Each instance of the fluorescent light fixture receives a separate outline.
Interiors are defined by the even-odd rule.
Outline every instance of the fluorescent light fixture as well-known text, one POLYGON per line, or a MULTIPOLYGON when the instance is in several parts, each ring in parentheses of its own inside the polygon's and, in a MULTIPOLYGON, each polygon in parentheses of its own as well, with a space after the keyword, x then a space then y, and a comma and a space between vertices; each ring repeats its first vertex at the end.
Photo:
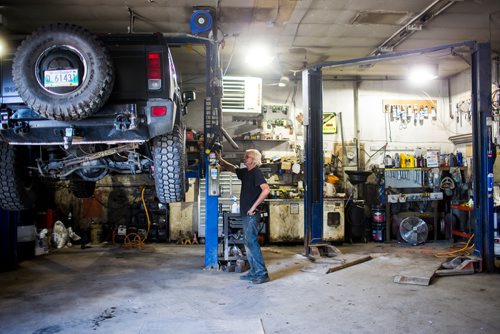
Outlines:
POLYGON ((270 48, 263 45, 254 45, 249 47, 247 53, 245 57, 245 62, 249 65, 254 68, 260 68, 268 66, 273 60, 273 56, 271 54, 270 48))
POLYGON ((410 81, 418 84, 431 81, 438 77, 438 64, 418 64, 410 66, 409 75, 408 77, 410 81))

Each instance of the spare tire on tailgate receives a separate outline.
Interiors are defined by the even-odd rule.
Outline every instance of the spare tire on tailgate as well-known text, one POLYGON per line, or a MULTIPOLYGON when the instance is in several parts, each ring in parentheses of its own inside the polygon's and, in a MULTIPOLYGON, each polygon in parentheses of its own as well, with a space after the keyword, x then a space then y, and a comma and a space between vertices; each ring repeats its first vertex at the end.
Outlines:
POLYGON ((87 117, 101 108, 110 95, 114 81, 113 67, 109 54, 97 37, 85 29, 74 25, 66 24, 51 24, 40 28, 27 37, 18 48, 13 61, 13 81, 23 101, 32 109, 47 118, 58 120, 79 120, 87 117))

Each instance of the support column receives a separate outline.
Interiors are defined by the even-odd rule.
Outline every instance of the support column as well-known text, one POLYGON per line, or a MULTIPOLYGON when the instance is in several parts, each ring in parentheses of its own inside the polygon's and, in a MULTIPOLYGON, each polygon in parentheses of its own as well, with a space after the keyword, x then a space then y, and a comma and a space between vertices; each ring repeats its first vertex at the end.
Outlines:
MULTIPOLYGON (((210 142, 214 143, 214 137, 220 137, 220 133, 219 129, 220 123, 220 107, 222 95, 222 77, 219 60, 218 48, 218 44, 213 40, 201 37, 191 36, 171 36, 166 38, 169 44, 201 44, 206 46, 206 97, 204 107, 204 152, 208 147, 210 142)), ((205 268, 218 268, 218 196, 210 196, 207 190, 205 198, 205 205, 206 210, 205 215, 205 268)), ((208 155, 205 153, 204 158, 205 177, 209 177, 209 166, 208 155)), ((208 181, 205 189, 208 189, 208 181)))
POLYGON ((475 208, 475 255, 482 257, 484 266, 487 271, 492 272, 495 270, 494 262, 493 213, 493 153, 492 146, 491 125, 487 123, 491 121, 492 114, 491 95, 491 49, 489 43, 478 43, 472 53, 472 101, 471 105, 473 142, 473 158, 474 180, 473 180, 475 208))
MULTIPOLYGON (((221 87, 216 86, 219 82, 222 86, 222 81, 219 64, 218 52, 216 44, 211 43, 207 45, 207 57, 206 61, 207 71, 207 82, 206 86, 207 96, 204 109, 205 115, 204 133, 205 139, 204 147, 205 151, 210 150, 209 143, 213 143, 220 140, 219 122, 220 105, 222 96, 221 87)), ((205 165, 205 178, 206 182, 205 189, 205 251, 205 268, 211 269, 218 268, 218 208, 219 204, 218 199, 218 195, 214 196, 210 195, 209 188, 209 179, 210 175, 209 166, 209 156, 205 153, 204 159, 205 165)))
POLYGON ((302 75, 303 95, 304 126, 305 176, 304 213, 304 238, 305 254, 309 256, 309 244, 313 243, 317 243, 322 240, 323 228, 323 183, 324 179, 323 162, 323 148, 322 115, 323 111, 322 104, 322 76, 321 69, 309 69, 303 71, 302 75))

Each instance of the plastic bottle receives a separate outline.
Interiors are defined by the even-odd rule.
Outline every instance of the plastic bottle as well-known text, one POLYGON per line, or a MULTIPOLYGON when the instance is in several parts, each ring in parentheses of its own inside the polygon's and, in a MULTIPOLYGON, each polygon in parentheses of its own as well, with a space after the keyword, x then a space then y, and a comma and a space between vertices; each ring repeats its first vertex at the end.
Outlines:
POLYGON ((409 167, 406 164, 407 160, 406 162, 406 155, 404 153, 400 153, 402 154, 399 154, 399 166, 402 168, 409 167))
POLYGON ((234 196, 232 197, 233 203, 231 207, 231 213, 240 213, 240 207, 238 203, 237 202, 236 196, 235 198, 234 196))
POLYGON ((395 168, 399 168, 400 166, 400 158, 398 153, 395 153, 394 160, 394 166, 395 168))

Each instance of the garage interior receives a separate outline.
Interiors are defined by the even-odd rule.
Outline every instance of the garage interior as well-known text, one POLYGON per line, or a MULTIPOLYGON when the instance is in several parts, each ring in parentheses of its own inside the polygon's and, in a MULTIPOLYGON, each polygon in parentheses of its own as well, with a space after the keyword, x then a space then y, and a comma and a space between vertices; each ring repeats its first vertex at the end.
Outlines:
MULTIPOLYGON (((37 131, 36 125, 17 119, 12 98, 20 88, 9 85, 12 58, 21 51, 16 47, 41 26, 59 23, 75 24, 108 43, 111 52, 114 34, 137 36, 155 33, 169 46, 183 98, 196 93, 185 114, 184 159, 182 201, 162 200, 154 174, 158 164, 131 146, 121 150, 117 138, 105 148, 125 159, 112 165, 103 154, 92 159, 109 164, 102 172, 84 179, 93 191, 79 195, 69 174, 54 180, 39 162, 29 173, 42 174, 31 209, 15 210, 7 205, 9 172, 0 171, 2 191, 0 217, 0 333, 194 333, 402 332, 413 333, 498 333, 500 237, 497 220, 500 204, 500 161, 495 161, 500 140, 500 2, 496 0, 425 1, 267 0, 242 1, 92 0, 4 0, 0 5, 1 114, 3 147, 39 148, 35 144, 14 142, 37 131), (262 152, 262 171, 271 191, 260 207, 259 239, 271 281, 257 285, 238 279, 248 269, 239 210, 241 180, 221 168, 214 154, 219 149, 226 160, 239 166, 247 148, 262 152), (423 75, 424 66, 433 71, 427 78, 408 78, 413 69, 423 75), (134 158, 143 167, 128 167, 134 158)), ((63 118, 53 122, 75 132, 62 132, 64 152, 83 144, 77 123, 63 118)), ((113 124, 125 137, 133 120, 127 119, 113 124)), ((115 71, 121 54, 112 51, 115 71)), ((8 150, 2 147, 1 160, 9 160, 8 150)))

